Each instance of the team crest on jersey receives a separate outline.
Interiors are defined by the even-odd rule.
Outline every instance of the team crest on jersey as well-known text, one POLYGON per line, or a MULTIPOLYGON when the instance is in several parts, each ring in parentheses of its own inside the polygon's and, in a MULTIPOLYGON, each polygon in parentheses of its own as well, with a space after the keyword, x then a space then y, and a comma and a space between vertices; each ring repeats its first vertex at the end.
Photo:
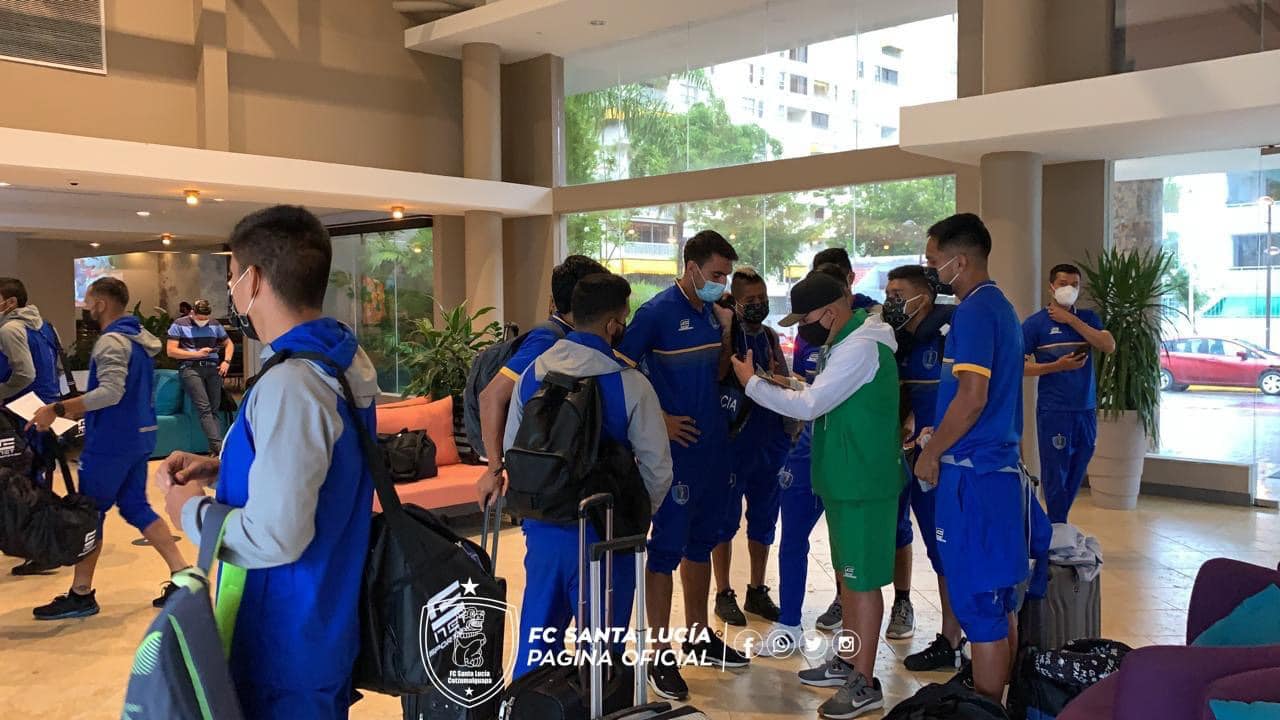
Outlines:
POLYGON ((693 329, 691 319, 685 318, 680 321, 678 328, 678 332, 682 332, 689 331, 693 329))
POLYGON ((1062 330, 1059 326, 1054 326, 1049 330, 1049 335, 1058 335, 1062 334, 1062 330))
POLYGON ((938 543, 945 543, 944 528, 938 527, 935 531, 935 538, 938 543))
POLYGON ((1066 438, 1062 433, 1055 435, 1052 439, 1052 443, 1054 448, 1060 451, 1065 449, 1067 442, 1066 438))
POLYGON ((857 580, 857 575, 855 569, 853 565, 847 565, 843 567, 842 574, 845 579, 852 580, 857 580))
POLYGON ((922 360, 923 368, 932 370, 938 363, 938 354, 936 350, 930 348, 924 355, 922 360))
POLYGON ((679 505, 686 505, 690 498, 689 486, 684 484, 676 484, 671 487, 672 499, 679 505))
POLYGON ((787 489, 794 483, 794 476, 788 467, 783 467, 778 474, 778 481, 780 489, 787 489))

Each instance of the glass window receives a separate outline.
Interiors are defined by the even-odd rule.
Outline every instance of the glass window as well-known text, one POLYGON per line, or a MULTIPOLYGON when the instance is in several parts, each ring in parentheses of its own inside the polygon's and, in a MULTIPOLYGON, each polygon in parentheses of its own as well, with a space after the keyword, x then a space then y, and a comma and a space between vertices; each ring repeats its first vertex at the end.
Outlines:
POLYGON ((955 9, 945 0, 894 16, 904 18, 893 25, 867 7, 834 17, 807 3, 787 4, 785 23, 769 22, 785 11, 768 2, 728 18, 682 26, 614 46, 587 51, 565 58, 565 116, 567 183, 575 184, 641 177, 890 145, 897 141, 897 135, 881 137, 879 126, 897 126, 900 107, 955 98, 957 27, 954 14, 932 14, 955 9), (742 101, 751 96, 768 107, 795 106, 796 113, 767 113, 742 101), (811 109, 828 115, 828 126, 814 125, 808 113, 811 109), (883 54, 886 46, 901 52, 898 58, 883 54), (761 32, 742 32, 748 22, 761 32), (859 32, 862 26, 878 28, 859 32))
POLYGON ((895 137, 897 133, 897 128, 892 126, 882 126, 880 130, 881 138, 888 139, 895 137))
POLYGON ((829 115, 815 111, 811 115, 811 121, 814 128, 827 129, 829 126, 829 115))
POLYGON ((881 52, 886 56, 893 58, 900 58, 902 55, 902 49, 891 45, 886 45, 881 48, 881 52))
POLYGON ((329 284, 324 303, 324 313, 352 327, 377 370, 379 387, 385 392, 400 393, 411 379, 409 368, 401 364, 399 349, 401 339, 409 334, 413 321, 432 317, 433 265, 432 228, 428 226, 387 231, 332 236, 333 258, 329 284))
POLYGON ((1280 0, 1249 0, 1245 2, 1222 2, 1218 0, 1126 0, 1115 3, 1113 60, 1115 73, 1163 67, 1270 50, 1280 48, 1280 34, 1277 30, 1276 18, 1280 16, 1280 0))

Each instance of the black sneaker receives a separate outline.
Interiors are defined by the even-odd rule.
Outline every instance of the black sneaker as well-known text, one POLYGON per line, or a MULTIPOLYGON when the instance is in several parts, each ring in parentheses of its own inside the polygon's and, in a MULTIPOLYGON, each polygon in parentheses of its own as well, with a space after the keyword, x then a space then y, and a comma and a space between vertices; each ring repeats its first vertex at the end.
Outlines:
MULTIPOLYGON (((678 666, 671 662, 658 661, 648 666, 648 680, 650 688, 659 696, 668 700, 684 701, 688 696, 688 686, 680 674, 678 666)), ((667 655, 664 651, 661 655, 667 655)))
POLYGON ((841 601, 838 594, 826 611, 817 618, 815 625, 817 629, 827 631, 833 631, 842 627, 843 622, 841 601))
POLYGON ((162 608, 173 594, 180 590, 180 586, 172 582, 165 582, 162 587, 162 593, 152 601, 152 606, 156 608, 162 608))
POLYGON ((958 685, 962 685, 971 691, 975 690, 974 684, 972 663, 966 660, 960 669, 952 678, 947 681, 947 684, 958 685))
POLYGON ((36 620, 55 620, 87 617, 97 614, 100 610, 95 598, 95 591, 92 590, 88 593, 83 595, 70 591, 66 594, 57 596, 50 604, 33 609, 33 615, 36 620))
POLYGON ((923 650, 908 656, 904 660, 904 666, 909 670, 915 672, 931 671, 947 668, 959 668, 961 664, 962 649, 966 641, 963 637, 958 647, 952 647, 948 640, 941 634, 937 634, 935 640, 923 650))
POLYGON ((693 656, 695 664, 708 667, 737 668, 745 667, 750 663, 749 659, 732 647, 724 643, 721 638, 713 634, 709 634, 709 638, 706 642, 696 643, 684 642, 683 651, 686 656, 693 656))
POLYGON ((58 569, 61 566, 50 564, 39 563, 29 559, 11 569, 11 573, 16 576, 28 576, 48 574, 58 569))
MULTIPOLYGON (((732 626, 747 626, 747 621, 736 600, 736 593, 731 588, 717 593, 715 601, 715 615, 732 626)), ((750 589, 748 596, 750 598, 750 589)))
POLYGON ((772 622, 777 622, 780 617, 780 610, 769 594, 771 589, 766 586, 748 586, 746 600, 744 606, 745 611, 754 614, 772 622))

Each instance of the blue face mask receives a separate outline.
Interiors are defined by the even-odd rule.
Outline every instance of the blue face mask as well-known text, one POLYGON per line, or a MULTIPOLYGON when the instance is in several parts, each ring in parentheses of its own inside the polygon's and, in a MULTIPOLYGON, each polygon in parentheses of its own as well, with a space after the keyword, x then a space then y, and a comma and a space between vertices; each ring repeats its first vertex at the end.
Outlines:
POLYGON ((695 293, 702 302, 713 303, 721 299, 725 294, 727 290, 727 285, 723 283, 714 282, 707 279, 705 275, 699 267, 695 265, 704 282, 703 286, 696 288, 695 293))

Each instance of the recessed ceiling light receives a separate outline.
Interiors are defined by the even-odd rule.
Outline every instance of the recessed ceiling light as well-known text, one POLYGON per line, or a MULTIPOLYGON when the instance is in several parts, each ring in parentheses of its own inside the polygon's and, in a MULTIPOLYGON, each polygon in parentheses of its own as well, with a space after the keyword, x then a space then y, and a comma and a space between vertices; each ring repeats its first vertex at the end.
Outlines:
POLYGON ((152 214, 149 211, 141 210, 140 211, 136 211, 136 215, 140 217, 148 217, 152 214))
POLYGON ((199 196, 199 192, 196 190, 185 190, 184 193, 186 204, 190 206, 196 206, 200 203, 199 196))
POLYGON ((225 199, 223 198, 213 198, 214 202, 220 203, 225 201, 225 199))
POLYGON ((89 245, 93 248, 99 248, 102 244, 98 242, 90 242, 89 245))
POLYGON ((9 187, 11 184, 7 182, 0 182, 0 187, 9 187))
POLYGON ((393 206, 391 209, 391 215, 394 220, 399 220, 404 218, 404 206, 393 206))
POLYGON ((165 246, 170 246, 172 243, 172 235, 168 233, 164 233, 161 237, 162 244, 165 246))
POLYGON ((607 21, 600 19, 595 19, 590 21, 590 25, 597 27, 602 27, 606 25, 607 21))

